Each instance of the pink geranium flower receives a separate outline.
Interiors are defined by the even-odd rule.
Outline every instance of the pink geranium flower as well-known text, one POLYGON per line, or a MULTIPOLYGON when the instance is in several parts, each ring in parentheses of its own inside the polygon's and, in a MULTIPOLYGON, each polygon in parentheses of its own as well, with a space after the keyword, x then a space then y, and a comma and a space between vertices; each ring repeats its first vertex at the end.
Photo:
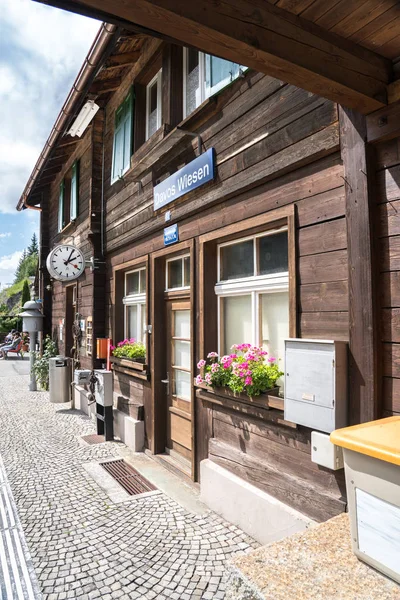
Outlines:
POLYGON ((200 369, 206 365, 206 361, 203 359, 202 359, 198 362, 197 367, 200 369))
POLYGON ((210 352, 207 356, 207 358, 216 358, 218 357, 218 353, 216 352, 210 352))
POLYGON ((196 378, 196 384, 199 385, 203 383, 203 379, 201 375, 198 375, 196 378))

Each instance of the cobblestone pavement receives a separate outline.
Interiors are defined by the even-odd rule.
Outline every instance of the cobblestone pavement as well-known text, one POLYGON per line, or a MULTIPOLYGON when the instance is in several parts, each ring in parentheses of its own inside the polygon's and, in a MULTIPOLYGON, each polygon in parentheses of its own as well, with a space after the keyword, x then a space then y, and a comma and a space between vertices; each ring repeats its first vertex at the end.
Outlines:
POLYGON ((45 599, 58 600, 69 598, 110 600, 119 598, 173 600, 216 600, 225 598, 226 564, 232 556, 258 545, 241 531, 210 512, 203 515, 192 514, 163 493, 114 504, 83 467, 86 463, 119 456, 120 444, 112 443, 90 446, 82 444, 79 437, 95 432, 92 421, 82 413, 49 403, 48 394, 27 392, 27 376, 1 377, 0 396, 0 449, 38 579, 45 599))

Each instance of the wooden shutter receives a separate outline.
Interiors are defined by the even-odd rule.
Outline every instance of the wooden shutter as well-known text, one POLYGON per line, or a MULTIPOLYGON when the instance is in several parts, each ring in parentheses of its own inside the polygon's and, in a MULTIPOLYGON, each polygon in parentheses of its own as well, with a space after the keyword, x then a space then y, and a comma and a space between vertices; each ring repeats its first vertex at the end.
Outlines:
POLYGON ((71 184, 70 207, 70 222, 76 219, 78 215, 79 191, 79 180, 78 182, 79 176, 78 161, 75 161, 72 166, 71 184))
POLYGON ((63 179, 60 185, 59 197, 58 216, 58 231, 62 231, 64 224, 64 181, 63 179))

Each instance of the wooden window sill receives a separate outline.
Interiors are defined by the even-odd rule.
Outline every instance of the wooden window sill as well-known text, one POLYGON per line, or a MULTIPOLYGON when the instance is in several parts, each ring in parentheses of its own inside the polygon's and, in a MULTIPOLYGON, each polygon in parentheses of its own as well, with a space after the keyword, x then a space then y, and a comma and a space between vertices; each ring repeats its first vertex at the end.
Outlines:
POLYGON ((58 236, 59 234, 60 236, 64 234, 76 224, 76 219, 73 220, 68 223, 68 224, 63 227, 63 229, 58 232, 58 236))

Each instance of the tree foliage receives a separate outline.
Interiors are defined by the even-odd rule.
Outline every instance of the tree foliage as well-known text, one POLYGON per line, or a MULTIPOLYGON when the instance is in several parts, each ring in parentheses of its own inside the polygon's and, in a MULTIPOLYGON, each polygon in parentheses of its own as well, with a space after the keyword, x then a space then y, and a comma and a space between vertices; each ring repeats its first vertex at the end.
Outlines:
POLYGON ((21 306, 23 307, 25 303, 31 299, 30 291, 28 281, 29 280, 25 279, 23 285, 21 299, 21 306))
POLYGON ((36 273, 38 262, 38 246, 37 237, 35 233, 33 233, 30 244, 26 250, 25 248, 21 257, 15 273, 14 283, 17 283, 35 275, 36 273))
POLYGON ((38 255, 38 244, 37 237, 35 233, 33 233, 29 247, 28 245, 27 254, 30 256, 34 254, 38 255))

